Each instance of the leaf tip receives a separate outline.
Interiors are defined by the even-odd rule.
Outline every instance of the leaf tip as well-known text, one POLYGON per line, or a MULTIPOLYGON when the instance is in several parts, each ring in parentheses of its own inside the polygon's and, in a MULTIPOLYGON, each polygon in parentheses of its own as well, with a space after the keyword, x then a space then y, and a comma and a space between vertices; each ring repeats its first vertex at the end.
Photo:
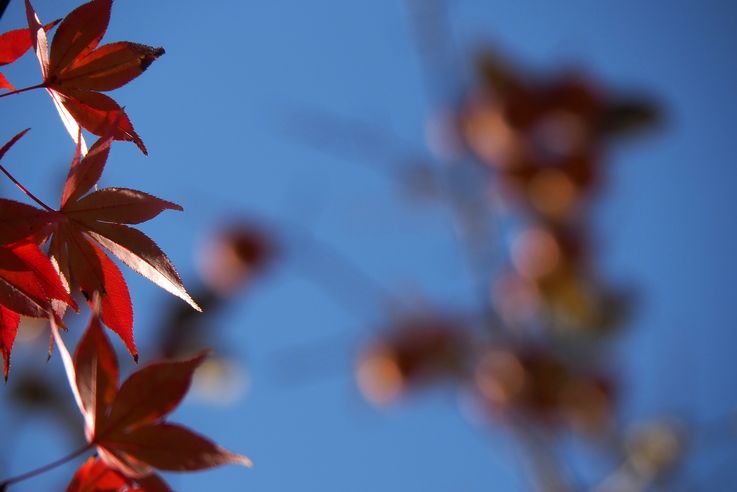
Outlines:
POLYGON ((183 300, 192 307, 195 311, 202 313, 203 310, 198 304, 186 291, 182 286, 181 291, 173 292, 176 296, 183 300))
POLYGON ((236 454, 235 453, 233 457, 234 461, 234 464, 238 464, 243 466, 247 468, 253 468, 254 465, 252 461, 247 457, 243 455, 236 454))
POLYGON ((4 372, 4 380, 6 384, 8 380, 9 369, 10 365, 10 351, 8 350, 3 350, 3 354, 4 364, 3 368, 4 372))
POLYGON ((9 149, 21 138, 29 131, 30 131, 30 127, 23 130, 18 133, 0 148, 0 158, 2 158, 9 149))
POLYGON ((157 48, 153 48, 143 55, 141 59, 140 64, 141 71, 145 71, 153 62, 165 53, 165 49, 162 47, 157 48))
POLYGON ((195 301, 190 298, 190 299, 188 302, 192 308, 201 313, 203 312, 203 310, 195 301))
POLYGON ((194 363, 195 367, 199 366, 203 361, 209 357, 210 357, 214 350, 210 349, 205 349, 192 358, 191 361, 194 363))

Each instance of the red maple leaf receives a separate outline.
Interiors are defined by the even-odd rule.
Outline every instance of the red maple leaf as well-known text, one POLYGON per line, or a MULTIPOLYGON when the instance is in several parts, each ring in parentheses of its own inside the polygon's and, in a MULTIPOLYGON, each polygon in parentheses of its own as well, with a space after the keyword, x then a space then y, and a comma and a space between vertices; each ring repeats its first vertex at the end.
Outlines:
MULTIPOLYGON (((25 0, 29 28, 33 36, 33 45, 40 63, 44 82, 39 86, 47 89, 71 137, 77 141, 80 137, 79 126, 97 135, 102 135, 117 121, 114 139, 132 141, 147 155, 146 148, 123 109, 112 98, 100 93, 118 88, 135 78, 148 68, 152 62, 164 53, 164 49, 128 42, 118 42, 97 46, 108 27, 113 0, 93 0, 77 8, 67 15, 60 24, 52 41, 49 54, 46 34, 29 0, 25 0)), ((81 151, 86 154, 86 148, 83 142, 81 151)))
MULTIPOLYGON (((77 309, 76 303, 70 297, 55 268, 35 243, 27 240, 42 229, 46 220, 46 212, 27 205, 9 200, 0 199, 0 351, 4 359, 4 376, 7 381, 10 359, 10 355, 17 331, 21 314, 33 317, 47 317, 54 314, 54 299, 77 309)), ((28 130, 23 130, 0 149, 0 160, 7 151, 28 130)), ((4 167, 0 165, 0 171, 7 173, 4 167)), ((57 322, 61 323, 60 316, 56 316, 57 322)))
MULTIPOLYGON (((25 241, 0 247, 0 351, 4 359, 4 376, 7 381, 11 352, 21 315, 42 318, 53 316, 52 301, 53 298, 77 309, 76 304, 66 291, 55 269, 44 253, 32 242, 25 241)), ((57 316, 56 323, 62 323, 57 316)))
POLYGON ((167 484, 155 473, 143 478, 135 479, 127 477, 115 469, 108 466, 103 460, 91 456, 79 468, 65 492, 172 492, 167 484))
MULTIPOLYGON (((33 40, 29 28, 21 28, 0 34, 0 67, 14 62, 28 51, 33 46, 33 40)), ((0 75, 0 89, 16 90, 15 88, 1 72, 0 75)), ((57 20, 44 26, 44 30, 47 31, 54 27, 60 21, 57 20)))
MULTIPOLYGON (((101 249, 100 244, 134 270, 166 290, 188 302, 194 309, 201 310, 188 294, 174 266, 158 245, 143 233, 124 224, 137 224, 153 218, 166 209, 183 210, 180 206, 140 191, 124 188, 103 188, 87 194, 101 176, 114 135, 109 132, 93 145, 85 157, 81 158, 79 144, 66 180, 59 210, 54 210, 36 199, 45 210, 9 200, 0 200, 0 244, 31 235, 43 237, 50 235, 49 255, 55 263, 63 279, 70 288, 77 286, 89 300, 96 293, 100 295, 103 322, 120 336, 133 356, 138 357, 133 337, 133 312, 129 292, 121 272, 115 264, 101 249)), ((0 150, 0 159, 7 149, 23 135, 24 131, 17 135, 0 150)))
POLYGON ((85 420, 85 431, 88 442, 95 447, 104 463, 129 478, 137 479, 151 475, 154 469, 169 471, 189 471, 205 469, 226 464, 238 464, 251 467, 251 461, 244 456, 230 452, 202 436, 180 425, 166 422, 165 417, 177 407, 189 389, 193 373, 205 358, 205 353, 184 361, 158 361, 136 371, 118 387, 119 371, 114 351, 101 326, 97 316, 93 314, 89 325, 78 344, 72 361, 55 325, 52 329, 76 400, 85 420))
POLYGON ((0 347, 4 360, 4 375, 6 382, 7 380, 10 363, 10 356, 17 332, 20 320, 20 315, 0 304, 0 347))

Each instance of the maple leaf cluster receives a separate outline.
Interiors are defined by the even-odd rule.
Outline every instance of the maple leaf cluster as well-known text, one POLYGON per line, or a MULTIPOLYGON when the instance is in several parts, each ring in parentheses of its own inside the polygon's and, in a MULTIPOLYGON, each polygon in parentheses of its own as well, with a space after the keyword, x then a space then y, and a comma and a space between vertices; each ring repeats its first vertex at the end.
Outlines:
MULTIPOLYGON (((132 141, 145 155, 148 151, 124 110, 104 92, 119 88, 142 74, 165 50, 127 41, 99 45, 110 20, 112 0, 93 0, 78 7, 61 20, 42 24, 29 0, 25 0, 28 27, 0 34, 0 66, 14 62, 32 48, 38 58, 43 82, 20 90, 0 73, 1 97, 36 89, 45 89, 74 142, 74 152, 57 209, 46 205, 8 172, 5 155, 30 129, 22 130, 0 148, 0 170, 39 206, 0 197, 0 346, 7 380, 13 346, 22 316, 48 319, 73 391, 85 420, 89 449, 96 448, 98 456, 82 465, 69 487, 69 491, 121 490, 160 491, 169 489, 153 470, 192 471, 228 463, 250 465, 248 458, 229 452, 186 428, 163 421, 187 393, 193 373, 206 356, 178 362, 156 362, 137 371, 119 387, 117 358, 101 326, 117 333, 134 359, 139 360, 133 333, 134 318, 130 294, 122 273, 109 254, 199 311, 199 305, 189 296, 172 262, 151 238, 131 226, 151 220, 165 210, 183 210, 179 205, 138 190, 116 187, 96 189, 114 141, 132 141), (67 309, 80 310, 73 293, 80 292, 92 308, 91 321, 72 359, 60 334, 67 309), (83 129, 100 137, 88 148, 83 129), (49 46, 47 32, 57 28, 49 46)), ((2 489, 12 482, 0 482, 2 489)))

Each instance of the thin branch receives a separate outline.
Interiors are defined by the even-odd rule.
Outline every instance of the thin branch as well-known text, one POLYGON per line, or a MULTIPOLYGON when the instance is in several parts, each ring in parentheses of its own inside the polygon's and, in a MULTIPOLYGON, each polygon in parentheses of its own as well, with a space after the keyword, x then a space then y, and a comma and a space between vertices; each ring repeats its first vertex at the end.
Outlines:
POLYGON ((289 120, 281 124, 280 132, 299 143, 343 159, 363 164, 369 161, 373 164, 370 168, 392 176, 397 170, 397 164, 429 159, 422 151, 411 150, 412 144, 394 133, 364 120, 317 109, 304 107, 290 112, 289 120))
MULTIPOLYGON (((497 234, 496 216, 485 195, 486 190, 478 184, 486 180, 477 167, 463 152, 449 156, 438 156, 443 172, 441 182, 443 192, 451 210, 453 227, 460 242, 472 282, 482 308, 486 327, 494 337, 500 333, 501 322, 490 301, 490 280, 495 269, 497 243, 494 239, 497 234)), ((448 16, 448 0, 406 0, 417 56, 420 60, 429 102, 433 106, 442 108, 453 105, 459 89, 467 85, 457 61, 458 57, 448 16)))
POLYGON ((351 293, 356 287, 364 291, 364 295, 359 298, 364 299, 379 299, 382 305, 393 307, 401 305, 400 299, 360 268, 354 262, 331 245, 318 239, 309 231, 297 226, 291 225, 285 228, 291 237, 290 242, 300 246, 296 251, 307 252, 307 257, 303 259, 296 258, 294 264, 310 280, 329 294, 338 302, 346 307, 349 311, 353 311, 352 305, 356 296, 351 293), (326 281, 326 272, 336 276, 336 282, 326 281), (351 285, 350 289, 346 289, 346 285, 351 285))
POLYGON ((21 191, 38 204, 48 211, 52 212, 56 212, 56 210, 50 207, 37 197, 20 183, 17 179, 13 177, 5 167, 0 164, 0 169, 21 191))
POLYGON ((2 98, 13 95, 41 88, 45 88, 46 86, 45 82, 36 85, 24 88, 11 91, 6 93, 0 94, 0 98, 2 98))
POLYGON ((95 443, 87 443, 86 445, 59 459, 48 464, 35 469, 10 478, 6 479, 0 483, 0 492, 4 492, 11 485, 15 483, 29 479, 53 469, 70 461, 85 453, 93 447, 95 443))
POLYGON ((529 460, 530 471, 532 476, 535 489, 541 492, 571 492, 576 489, 564 472, 558 460, 555 450, 551 448, 537 429, 528 428, 524 422, 519 422, 516 431, 517 436, 529 460))

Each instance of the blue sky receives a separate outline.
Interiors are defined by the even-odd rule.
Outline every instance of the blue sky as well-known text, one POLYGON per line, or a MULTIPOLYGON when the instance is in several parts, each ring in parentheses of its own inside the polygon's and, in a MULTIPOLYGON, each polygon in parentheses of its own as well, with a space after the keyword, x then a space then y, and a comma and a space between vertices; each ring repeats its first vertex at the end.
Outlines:
MULTIPOLYGON (((196 284, 194 252, 223 216, 240 215, 285 227, 295 223, 331 246, 386 289, 405 299, 424 300, 452 309, 468 306, 472 288, 445 207, 408 200, 401 187, 402 153, 384 158, 356 145, 345 158, 305 146, 287 130, 294 117, 309 110, 350 118, 399 136, 409 156, 424 156, 424 122, 437 109, 429 103, 404 4, 398 0, 355 1, 315 0, 172 2, 117 0, 106 40, 129 40, 165 47, 168 52, 139 79, 115 92, 151 152, 145 159, 132 144, 115 146, 101 184, 138 188, 184 205, 185 213, 167 213, 144 227, 171 257, 187 283, 196 284)), ((613 347, 611 359, 623 381, 622 421, 631 422, 670 414, 694 424, 721 418, 737 405, 735 292, 737 232, 734 210, 737 63, 734 57, 737 7, 729 1, 488 2, 457 0, 449 11, 460 65, 469 77, 468 55, 486 43, 524 66, 543 72, 569 66, 580 67, 606 87, 637 90, 655 96, 667 115, 662 129, 614 149, 606 161, 607 187, 595 202, 592 225, 602 271, 612 282, 634 286, 639 295, 635 315, 613 347)), ((167 476, 176 490, 428 491, 529 490, 518 447, 502 428, 479 429, 462 417, 453 390, 436 390, 407 400, 383 413, 363 402, 352 380, 353 358, 362 341, 388 319, 382 302, 356 289, 348 307, 300 272, 301 252, 297 247, 262 281, 216 317, 218 345, 240 359, 248 372, 249 388, 235 403, 214 406, 190 397, 173 418, 254 459, 254 470, 228 467, 205 473, 167 476), (302 375, 296 353, 320 376, 302 375)), ((12 152, 17 177, 52 203, 59 192, 39 176, 63 176, 73 148, 46 95, 40 92, 4 99, 3 139, 30 125, 34 130, 12 152)), ((14 474, 60 457, 75 445, 57 425, 40 417, 13 416, 4 404, 0 414, 3 429, 24 421, 5 450, 3 462, 14 474)), ((136 314, 136 337, 143 341, 160 316, 165 295, 128 271, 136 314)), ((59 373, 62 365, 56 356, 47 366, 42 346, 20 349, 7 391, 24 366, 59 373)), ((59 488, 73 471, 68 467, 13 488, 19 492, 59 488)), ((5 72, 19 86, 39 82, 34 59, 30 55, 5 72)), ((77 2, 38 0, 33 4, 45 21, 65 15, 77 2)), ((23 25, 22 2, 13 0, 1 22, 3 31, 23 25)), ((707 457, 691 463, 694 477, 705 476, 707 457)), ((695 439, 698 454, 709 457, 715 445, 695 439)), ((1 185, 3 196, 22 199, 10 186, 1 185)))

